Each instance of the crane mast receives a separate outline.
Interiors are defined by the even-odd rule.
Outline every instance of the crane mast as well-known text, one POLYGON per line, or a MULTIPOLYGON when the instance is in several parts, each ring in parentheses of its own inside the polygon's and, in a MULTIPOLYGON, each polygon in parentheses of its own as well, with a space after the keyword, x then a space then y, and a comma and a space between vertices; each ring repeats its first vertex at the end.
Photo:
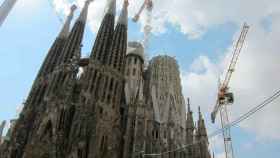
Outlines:
POLYGON ((142 14, 145 8, 146 10, 146 14, 147 18, 145 19, 144 26, 144 37, 143 44, 145 52, 145 58, 146 58, 145 62, 145 66, 147 66, 148 56, 147 50, 149 46, 149 41, 152 29, 151 21, 152 19, 153 3, 153 1, 151 0, 144 0, 143 4, 141 5, 140 9, 134 17, 133 20, 134 22, 138 22, 138 21, 142 14))
POLYGON ((224 81, 220 84, 218 94, 217 101, 213 111, 211 114, 212 123, 215 123, 216 116, 219 111, 220 115, 221 123, 223 130, 224 128, 223 133, 224 143, 226 158, 234 158, 233 148, 232 144, 231 133, 230 128, 226 126, 229 124, 228 108, 227 110, 228 106, 234 102, 234 98, 233 93, 229 92, 229 88, 228 86, 236 65, 244 43, 246 37, 249 29, 249 26, 245 23, 242 30, 241 34, 234 48, 233 55, 228 69, 225 77, 224 81))

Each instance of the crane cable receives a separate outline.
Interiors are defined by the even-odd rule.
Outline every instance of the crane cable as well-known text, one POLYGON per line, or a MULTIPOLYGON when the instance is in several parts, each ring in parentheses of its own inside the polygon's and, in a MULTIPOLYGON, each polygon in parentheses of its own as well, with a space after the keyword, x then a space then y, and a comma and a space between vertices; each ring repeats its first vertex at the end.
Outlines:
POLYGON ((264 101, 253 108, 246 113, 239 117, 234 121, 227 125, 225 127, 218 130, 217 130, 208 136, 208 138, 203 138, 198 141, 197 141, 194 143, 192 143, 185 145, 182 147, 172 150, 160 153, 154 154, 143 154, 145 152, 138 152, 141 153, 144 157, 147 156, 159 156, 177 151, 181 151, 187 148, 192 146, 209 140, 206 139, 214 137, 218 135, 224 131, 225 130, 229 128, 237 125, 241 122, 247 119, 251 116, 257 112, 261 110, 268 105, 278 98, 280 97, 280 89, 279 89, 270 97, 264 100, 264 101))

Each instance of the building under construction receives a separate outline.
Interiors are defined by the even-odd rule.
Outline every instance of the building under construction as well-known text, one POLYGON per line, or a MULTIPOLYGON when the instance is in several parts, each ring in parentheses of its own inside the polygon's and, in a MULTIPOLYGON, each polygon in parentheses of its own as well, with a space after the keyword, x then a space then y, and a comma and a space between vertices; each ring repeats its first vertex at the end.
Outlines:
POLYGON ((143 157, 180 158, 211 158, 208 148, 207 132, 201 110, 198 111, 199 117, 196 124, 194 121, 189 99, 186 103, 182 93, 179 68, 175 59, 168 56, 157 56, 149 61, 149 65, 145 67, 144 49, 141 43, 135 42, 127 42, 128 17, 127 13, 128 1, 124 2, 122 10, 115 26, 116 0, 108 0, 108 5, 93 46, 90 57, 81 59, 81 48, 88 10, 91 0, 87 0, 79 16, 70 30, 70 25, 75 7, 71 7, 71 12, 59 34, 52 45, 37 75, 19 118, 12 129, 10 139, 4 141, 0 148, 1 158, 139 158, 143 157), (84 70, 82 74, 78 75, 80 68, 84 70))

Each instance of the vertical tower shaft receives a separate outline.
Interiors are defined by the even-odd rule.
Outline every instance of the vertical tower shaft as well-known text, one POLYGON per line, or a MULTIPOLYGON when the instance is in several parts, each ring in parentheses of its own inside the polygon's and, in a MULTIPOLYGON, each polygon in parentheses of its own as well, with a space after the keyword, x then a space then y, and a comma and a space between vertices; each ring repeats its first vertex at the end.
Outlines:
POLYGON ((114 30, 115 17, 116 7, 116 0, 108 0, 108 7, 105 15, 101 23, 101 25, 98 32, 91 55, 91 60, 96 60, 102 63, 104 63, 109 53, 109 50, 111 43, 114 30))
POLYGON ((61 52, 65 44, 65 42, 68 36, 70 24, 73 14, 75 7, 72 7, 71 12, 66 21, 61 31, 58 36, 55 40, 47 54, 47 56, 44 61, 36 77, 24 106, 22 113, 19 118, 11 134, 11 139, 10 148, 11 150, 8 156, 21 158, 23 156, 25 147, 28 142, 32 132, 35 120, 38 116, 39 111, 42 111, 41 105, 44 97, 46 93, 48 85, 48 73, 54 70, 54 68, 57 63, 57 58, 61 52))

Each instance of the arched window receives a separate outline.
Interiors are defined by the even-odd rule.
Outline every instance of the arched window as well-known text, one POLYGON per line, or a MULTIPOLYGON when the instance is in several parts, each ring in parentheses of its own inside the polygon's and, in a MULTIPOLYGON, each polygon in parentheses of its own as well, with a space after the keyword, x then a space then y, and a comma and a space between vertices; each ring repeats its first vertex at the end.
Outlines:
POLYGON ((41 133, 41 139, 50 141, 51 140, 53 136, 52 129, 53 127, 51 121, 49 120, 46 125, 43 131, 43 133, 41 133))
POLYGON ((76 111, 75 106, 71 106, 71 108, 69 110, 68 116, 67 123, 65 131, 66 132, 66 136, 69 137, 70 132, 72 124, 74 119, 75 111, 75 109, 76 111))
POLYGON ((104 157, 106 155, 107 151, 107 147, 108 137, 106 136, 102 136, 100 146, 100 152, 102 156, 100 157, 104 157))

